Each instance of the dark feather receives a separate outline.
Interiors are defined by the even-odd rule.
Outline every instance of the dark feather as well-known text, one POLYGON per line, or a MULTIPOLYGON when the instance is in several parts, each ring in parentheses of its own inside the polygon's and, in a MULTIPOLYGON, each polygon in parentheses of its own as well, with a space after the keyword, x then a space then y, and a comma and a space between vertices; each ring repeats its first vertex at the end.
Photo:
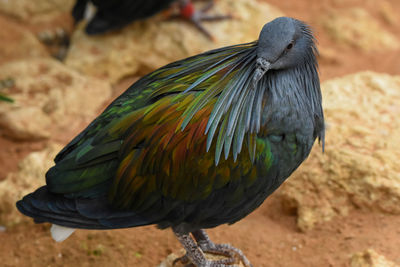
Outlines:
POLYGON ((288 18, 279 18, 265 25, 258 41, 216 49, 169 64, 145 76, 135 83, 59 153, 55 160, 56 164, 46 174, 46 186, 27 196, 17 204, 20 211, 40 222, 47 221, 61 225, 79 228, 104 229, 156 224, 161 228, 179 226, 186 231, 236 222, 258 207, 307 157, 316 138, 324 140, 324 125, 314 40, 309 28, 299 21, 288 18), (262 72, 258 64, 260 58, 269 63, 268 72, 262 72), (293 44, 292 50, 286 50, 288 43, 293 44))
POLYGON ((86 32, 89 34, 99 34, 118 29, 134 21, 152 16, 169 7, 174 0, 115 0, 111 1, 107 0, 77 0, 72 12, 75 22, 79 22, 84 16, 87 5, 90 1, 96 8, 96 12, 93 18, 91 19, 86 27, 86 32))

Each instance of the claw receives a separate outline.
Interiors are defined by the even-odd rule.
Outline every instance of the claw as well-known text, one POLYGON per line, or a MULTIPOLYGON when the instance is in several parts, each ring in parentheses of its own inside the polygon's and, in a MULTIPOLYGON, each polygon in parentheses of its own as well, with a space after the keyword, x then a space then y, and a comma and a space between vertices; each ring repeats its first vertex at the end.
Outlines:
POLYGON ((177 258, 173 261, 172 265, 174 266, 179 262, 185 266, 183 267, 195 267, 194 264, 191 263, 189 258, 186 253, 184 256, 177 258))
POLYGON ((229 259, 223 260, 228 264, 233 264, 241 261, 245 267, 252 267, 252 265, 244 254, 240 249, 236 248, 229 244, 224 244, 204 243, 200 245, 199 245, 203 252, 227 257, 229 259))

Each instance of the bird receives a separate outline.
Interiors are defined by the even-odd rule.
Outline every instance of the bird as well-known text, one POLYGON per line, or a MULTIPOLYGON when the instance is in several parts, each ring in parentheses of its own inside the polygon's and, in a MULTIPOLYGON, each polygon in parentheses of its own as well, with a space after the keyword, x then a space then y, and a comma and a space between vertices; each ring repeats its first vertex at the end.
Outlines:
POLYGON ((181 17, 191 22, 204 34, 212 40, 212 35, 202 26, 201 21, 209 21, 222 20, 230 18, 232 17, 228 15, 206 15, 207 11, 213 6, 213 0, 208 0, 208 4, 200 10, 197 10, 193 5, 192 0, 119 0, 115 1, 101 0, 77 0, 72 10, 72 15, 76 23, 82 20, 89 9, 88 8, 88 3, 93 4, 96 8, 95 14, 90 20, 85 29, 87 34, 92 35, 102 34, 111 31, 123 28, 125 26, 134 21, 150 17, 170 7, 175 2, 177 2, 181 14, 172 16, 170 17, 181 17))
POLYGON ((55 157, 55 165, 46 172, 46 184, 15 203, 20 212, 31 217, 38 223, 48 222, 52 224, 51 233, 55 241, 62 241, 78 229, 112 229, 156 225, 161 229, 171 229, 186 251, 186 255, 176 260, 197 266, 224 267, 241 260, 247 266, 252 266, 242 251, 228 244, 214 244, 206 233, 206 229, 237 222, 259 207, 267 197, 281 185, 308 156, 317 138, 324 151, 325 128, 318 69, 316 40, 310 27, 305 22, 289 17, 279 17, 265 24, 257 41, 219 48, 168 64, 142 77, 117 98, 55 157), (226 255, 226 260, 210 261, 205 258, 205 252, 226 255))

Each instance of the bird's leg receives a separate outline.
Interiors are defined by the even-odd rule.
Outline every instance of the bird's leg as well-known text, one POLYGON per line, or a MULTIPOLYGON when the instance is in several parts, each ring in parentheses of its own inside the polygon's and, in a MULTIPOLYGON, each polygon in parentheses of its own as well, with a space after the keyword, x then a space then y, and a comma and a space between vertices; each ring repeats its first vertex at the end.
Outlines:
POLYGON ((205 14, 213 7, 214 3, 213 0, 208 0, 208 2, 201 10, 196 10, 191 0, 179 0, 179 4, 180 12, 181 17, 190 21, 204 34, 210 39, 213 40, 213 36, 208 32, 201 22, 204 21, 218 21, 233 18, 229 15, 211 15, 205 14))
POLYGON ((235 262, 239 258, 246 267, 251 267, 251 264, 242 251, 236 248, 229 244, 214 244, 210 239, 207 233, 202 229, 192 232, 192 234, 201 250, 208 253, 225 256, 229 259, 231 264, 235 262))
POLYGON ((213 261, 207 260, 202 250, 189 234, 185 234, 180 232, 173 228, 174 233, 179 241, 184 247, 186 251, 186 253, 183 257, 179 258, 174 261, 174 265, 179 261, 186 265, 185 267, 193 266, 202 267, 227 267, 231 264, 231 260, 223 260, 213 261))
POLYGON ((201 229, 193 232, 192 233, 193 236, 197 242, 197 244, 201 247, 207 247, 212 248, 210 247, 215 247, 215 245, 211 240, 208 235, 205 231, 206 230, 201 229))

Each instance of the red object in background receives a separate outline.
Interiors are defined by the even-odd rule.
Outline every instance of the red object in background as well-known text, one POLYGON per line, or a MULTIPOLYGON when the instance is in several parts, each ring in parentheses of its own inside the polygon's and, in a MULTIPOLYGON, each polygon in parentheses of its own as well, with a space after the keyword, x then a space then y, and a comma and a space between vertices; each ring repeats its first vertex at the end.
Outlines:
POLYGON ((188 0, 187 4, 183 5, 180 9, 180 13, 182 17, 188 19, 192 18, 193 14, 195 13, 195 9, 193 3, 189 1, 188 0))

